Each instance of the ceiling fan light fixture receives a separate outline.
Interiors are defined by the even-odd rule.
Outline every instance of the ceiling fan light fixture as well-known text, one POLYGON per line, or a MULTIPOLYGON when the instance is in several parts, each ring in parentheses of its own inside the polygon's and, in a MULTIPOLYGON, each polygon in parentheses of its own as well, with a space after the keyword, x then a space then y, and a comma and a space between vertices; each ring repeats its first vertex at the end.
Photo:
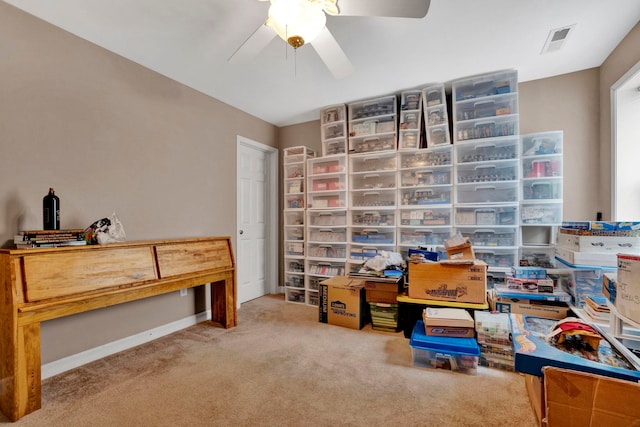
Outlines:
POLYGON ((326 22, 326 16, 323 7, 323 2, 304 0, 270 0, 271 4, 268 14, 268 19, 267 24, 273 27, 279 37, 295 48, 297 48, 312 41, 324 29, 326 22))

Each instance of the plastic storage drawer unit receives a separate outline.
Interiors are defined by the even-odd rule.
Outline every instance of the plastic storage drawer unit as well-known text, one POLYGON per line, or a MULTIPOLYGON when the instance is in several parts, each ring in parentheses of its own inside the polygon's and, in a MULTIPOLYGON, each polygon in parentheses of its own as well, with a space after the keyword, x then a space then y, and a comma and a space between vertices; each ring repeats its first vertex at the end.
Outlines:
POLYGON ((425 327, 422 320, 418 320, 415 325, 410 340, 410 345, 412 352, 413 366, 432 368, 439 368, 471 374, 476 374, 480 353, 479 346, 474 338, 459 338, 432 336, 427 336, 425 332, 425 327))

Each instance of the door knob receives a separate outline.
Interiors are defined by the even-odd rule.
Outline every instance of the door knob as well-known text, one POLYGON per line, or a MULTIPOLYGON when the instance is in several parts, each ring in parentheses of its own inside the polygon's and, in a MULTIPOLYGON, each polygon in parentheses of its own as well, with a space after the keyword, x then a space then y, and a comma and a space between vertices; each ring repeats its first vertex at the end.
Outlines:
POLYGON ((245 232, 242 230, 240 230, 239 233, 241 235, 245 232))

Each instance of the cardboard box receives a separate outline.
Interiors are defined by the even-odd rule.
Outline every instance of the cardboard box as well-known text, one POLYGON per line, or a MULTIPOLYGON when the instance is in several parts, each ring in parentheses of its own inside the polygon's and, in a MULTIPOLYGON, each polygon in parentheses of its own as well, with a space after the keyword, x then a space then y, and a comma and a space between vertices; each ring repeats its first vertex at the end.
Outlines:
POLYGON ((602 292, 605 297, 615 306, 615 302, 617 294, 617 284, 616 286, 617 278, 617 273, 604 273, 603 276, 602 292))
POLYGON ((444 308, 428 307, 423 310, 423 320, 425 327, 425 334, 431 336, 443 336, 463 338, 475 338, 475 325, 474 320, 471 316, 465 309, 453 308, 444 308))
POLYGON ((368 315, 367 306, 365 298, 365 291, 364 280, 360 279, 355 279, 344 276, 335 276, 331 278, 323 281, 319 284, 319 321, 322 323, 327 323, 354 329, 361 329, 368 321, 368 315))
POLYGON ((492 311, 496 311, 502 313, 514 313, 552 319, 563 319, 569 315, 570 308, 567 303, 550 301, 539 301, 527 299, 511 298, 506 298, 498 297, 494 290, 488 292, 490 307, 492 311))
POLYGON ((469 237, 465 238, 465 243, 458 245, 446 248, 447 256, 449 260, 475 260, 475 254, 471 243, 469 237))
POLYGON ((614 306, 619 314, 637 323, 640 323, 640 256, 637 255, 617 254, 618 261, 616 291, 614 306))
POLYGON ((542 377, 528 374, 524 374, 526 390, 538 422, 538 426, 546 426, 546 412, 544 394, 544 386, 542 377))
POLYGON ((370 302, 378 303, 397 304, 397 296, 400 292, 401 285, 400 281, 394 283, 384 282, 379 282, 368 280, 364 284, 366 292, 366 301, 370 302))
POLYGON ((609 426, 628 426, 637 425, 640 421, 640 384, 583 372, 551 367, 544 367, 544 392, 546 416, 545 420, 547 425, 555 427, 586 427, 609 426))
POLYGON ((486 304, 487 264, 478 260, 464 260, 458 261, 447 260, 434 263, 409 264, 409 277, 408 296, 411 298, 473 303, 486 304))

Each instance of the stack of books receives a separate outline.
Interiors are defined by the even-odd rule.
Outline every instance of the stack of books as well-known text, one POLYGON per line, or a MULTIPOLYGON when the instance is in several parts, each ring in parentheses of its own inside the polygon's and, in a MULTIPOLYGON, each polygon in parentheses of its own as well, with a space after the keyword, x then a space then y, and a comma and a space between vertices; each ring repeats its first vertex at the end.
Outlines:
POLYGON ((610 322, 610 310, 607 305, 606 298, 602 295, 587 295, 584 300, 584 304, 583 308, 585 313, 592 319, 597 322, 606 323, 610 322))
POLYGON ((65 230, 25 230, 14 236, 14 243, 18 249, 23 249, 45 247, 76 246, 86 245, 85 232, 83 229, 67 229, 65 230))

